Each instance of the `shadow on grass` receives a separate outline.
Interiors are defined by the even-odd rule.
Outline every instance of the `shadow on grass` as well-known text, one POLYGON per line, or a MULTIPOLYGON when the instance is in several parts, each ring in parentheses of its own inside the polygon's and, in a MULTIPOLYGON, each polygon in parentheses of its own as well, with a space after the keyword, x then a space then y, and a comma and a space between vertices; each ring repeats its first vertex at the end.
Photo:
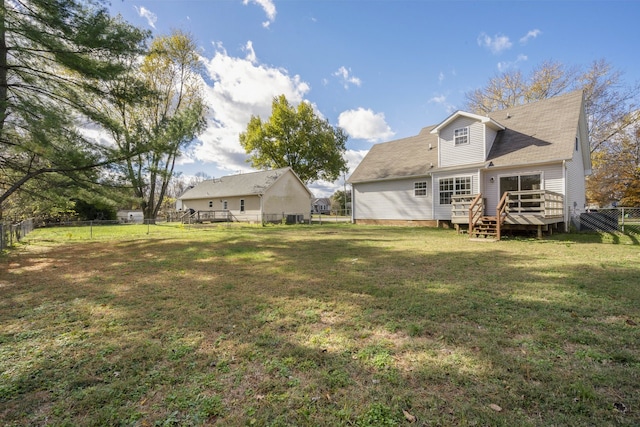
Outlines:
POLYGON ((632 426, 639 415, 614 410, 614 403, 634 403, 640 361, 637 334, 640 270, 638 264, 582 258, 571 244, 550 255, 544 245, 517 246, 520 242, 476 246, 442 231, 368 228, 306 229, 301 232, 277 229, 248 233, 218 233, 199 240, 138 240, 112 244, 80 244, 8 259, 0 272, 1 359, 0 414, 6 422, 17 424, 114 424, 129 419, 128 423, 256 425, 365 425, 376 417, 401 423, 403 409, 432 424, 539 425, 556 424, 579 425, 595 419, 632 426), (505 410, 497 413, 490 405, 497 404, 505 410))

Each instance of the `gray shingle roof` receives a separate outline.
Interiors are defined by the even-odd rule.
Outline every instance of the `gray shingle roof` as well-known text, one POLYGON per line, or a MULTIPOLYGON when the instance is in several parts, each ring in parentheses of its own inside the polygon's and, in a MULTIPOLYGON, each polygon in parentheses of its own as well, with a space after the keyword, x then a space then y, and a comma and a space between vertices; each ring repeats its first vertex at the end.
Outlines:
POLYGON ((504 125, 507 129, 499 133, 489 154, 487 160, 493 162, 495 166, 505 166, 514 164, 533 163, 568 160, 572 159, 579 118, 581 113, 583 95, 581 90, 567 94, 489 114, 490 117, 504 125))
POLYGON ((436 168, 438 161, 437 149, 438 137, 430 132, 435 126, 430 126, 422 129, 418 135, 384 143, 374 145, 349 178, 349 182, 361 182, 365 181, 390 179, 402 177, 426 175, 436 168), (430 143, 432 148, 428 149, 430 143))
POLYGON ((183 194, 179 199, 186 200, 221 197, 243 196, 264 194, 264 192, 284 174, 292 169, 287 167, 278 169, 233 175, 210 180, 202 181, 193 188, 183 194))
MULTIPOLYGON (((486 161, 492 161, 495 167, 568 160, 572 158, 578 123, 582 108, 582 90, 563 95, 491 113, 487 116, 507 128, 499 132, 486 161)), ((374 145, 350 177, 349 182, 364 182, 424 175, 437 171, 438 147, 438 136, 429 132, 438 125, 422 128, 419 135, 374 145)))

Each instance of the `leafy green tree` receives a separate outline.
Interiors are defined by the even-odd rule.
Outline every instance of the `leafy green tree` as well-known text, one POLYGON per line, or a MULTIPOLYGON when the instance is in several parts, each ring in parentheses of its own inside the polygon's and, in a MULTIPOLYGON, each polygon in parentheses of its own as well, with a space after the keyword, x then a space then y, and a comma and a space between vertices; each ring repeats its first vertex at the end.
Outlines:
POLYGON ((114 124, 111 129, 113 138, 125 159, 122 165, 122 171, 126 181, 131 188, 143 211, 146 219, 153 221, 161 208, 173 174, 176 160, 182 152, 204 129, 206 108, 202 94, 203 84, 199 73, 202 65, 196 50, 197 46, 190 35, 177 31, 170 35, 159 37, 152 42, 150 51, 144 58, 139 68, 109 88, 111 98, 103 108, 111 117, 114 124), (141 88, 138 84, 139 80, 145 84, 141 88), (131 94, 136 94, 137 100, 132 99, 131 94))
POLYGON ((18 0, 3 2, 0 8, 0 209, 10 196, 21 189, 27 182, 46 183, 54 175, 63 176, 67 184, 92 181, 101 176, 92 171, 111 164, 120 157, 120 153, 104 145, 96 143, 79 130, 79 124, 104 127, 110 124, 86 101, 100 92, 94 83, 117 80, 127 68, 121 59, 142 53, 148 34, 133 27, 119 18, 111 17, 101 1, 63 0, 18 0))
POLYGON ((340 128, 331 126, 327 120, 318 117, 309 103, 301 102, 296 108, 289 103, 284 95, 274 98, 272 105, 272 114, 268 121, 264 122, 258 116, 252 116, 245 132, 240 135, 240 144, 250 156, 250 161, 253 167, 260 169, 282 168, 288 166, 292 168, 303 182, 307 183, 319 180, 334 181, 346 170, 347 164, 344 157, 347 134, 340 128))
POLYGON ((591 203, 607 204, 622 194, 618 188, 621 183, 630 183, 627 169, 621 168, 621 155, 628 147, 633 129, 640 124, 640 112, 637 108, 640 92, 640 86, 636 84, 625 84, 622 73, 604 60, 597 60, 586 69, 569 68, 558 62, 546 62, 535 68, 529 76, 525 77, 517 70, 511 70, 491 78, 485 87, 466 93, 467 104, 465 108, 472 112, 480 114, 555 96, 570 91, 580 89, 584 91, 586 113, 591 147, 593 174, 587 181, 587 197, 591 203))
POLYGON ((351 192, 344 190, 336 190, 331 197, 331 207, 332 211, 334 211, 339 214, 345 214, 350 209, 351 203, 351 192))

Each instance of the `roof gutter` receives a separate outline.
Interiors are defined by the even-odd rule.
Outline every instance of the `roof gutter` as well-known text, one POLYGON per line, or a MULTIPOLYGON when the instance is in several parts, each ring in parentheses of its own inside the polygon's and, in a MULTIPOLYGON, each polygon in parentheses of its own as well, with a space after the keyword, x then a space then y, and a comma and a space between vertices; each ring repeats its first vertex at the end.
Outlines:
POLYGON ((355 184, 365 183, 380 182, 400 180, 427 177, 432 177, 432 172, 424 174, 412 175, 402 176, 398 176, 386 178, 374 179, 355 181, 347 180, 347 183, 352 185, 355 184))
POLYGON ((480 169, 484 170, 493 169, 491 170, 502 169, 508 169, 528 167, 535 166, 541 166, 545 165, 556 164, 562 162, 563 166, 565 165, 566 159, 558 159, 554 160, 532 163, 526 163, 503 165, 496 166, 491 162, 487 163, 485 167, 480 169))

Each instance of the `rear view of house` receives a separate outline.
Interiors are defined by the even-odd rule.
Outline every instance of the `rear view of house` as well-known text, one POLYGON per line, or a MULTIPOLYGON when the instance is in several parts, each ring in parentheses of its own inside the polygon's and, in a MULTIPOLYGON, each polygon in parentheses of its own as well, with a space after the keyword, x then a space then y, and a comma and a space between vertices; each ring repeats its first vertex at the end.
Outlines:
POLYGON ((222 177, 222 178, 203 181, 180 196, 179 201, 184 212, 188 212, 194 220, 202 222, 236 221, 243 222, 278 222, 283 221, 303 222, 310 212, 312 194, 309 190, 290 167, 284 168, 222 177))
POLYGON ((373 146, 349 179, 353 194, 353 221, 362 224, 409 224, 437 226, 444 223, 462 227, 477 235, 500 236, 501 228, 534 228, 540 232, 556 227, 567 230, 572 222, 577 222, 586 205, 585 178, 591 171, 590 151, 583 95, 580 91, 491 113, 486 116, 457 111, 439 124, 423 128, 418 135, 373 146))

